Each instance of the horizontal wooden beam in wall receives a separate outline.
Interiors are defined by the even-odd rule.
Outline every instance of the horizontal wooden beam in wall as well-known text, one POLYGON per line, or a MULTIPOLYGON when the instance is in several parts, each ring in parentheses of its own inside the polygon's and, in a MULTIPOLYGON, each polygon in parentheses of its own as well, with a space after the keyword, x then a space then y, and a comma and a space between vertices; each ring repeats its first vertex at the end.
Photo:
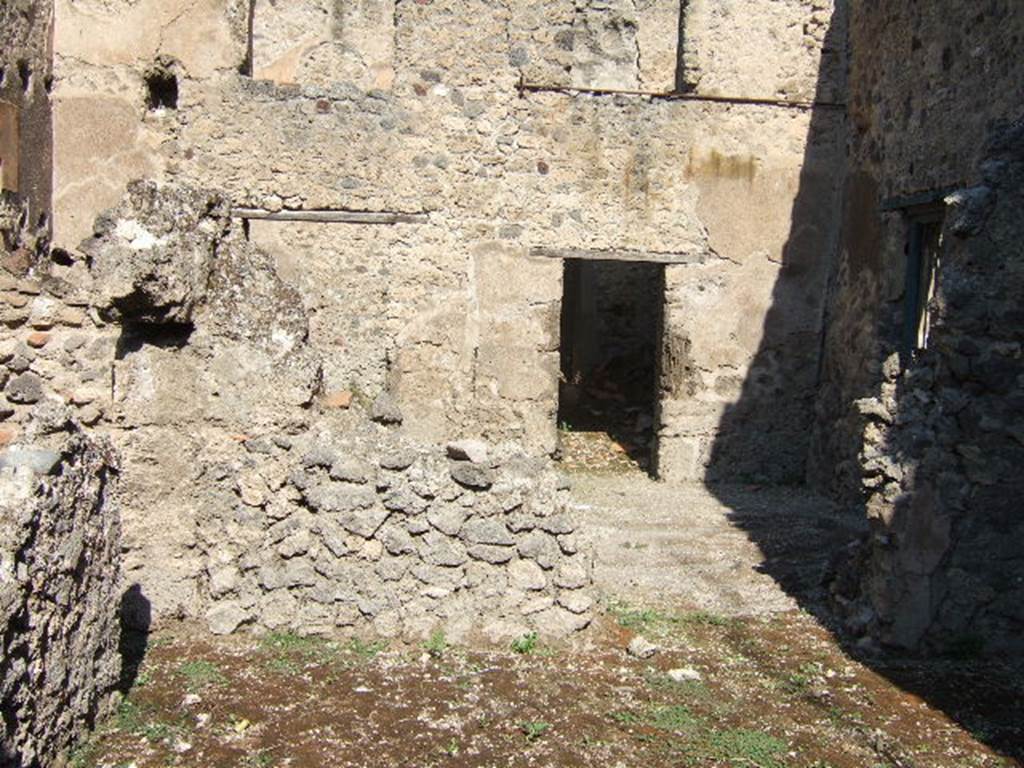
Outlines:
POLYGON ((596 260, 615 261, 647 262, 663 264, 703 264, 706 256, 702 253, 665 252, 607 249, 584 249, 540 247, 530 247, 529 256, 559 259, 596 260))
POLYGON ((613 96, 631 96, 647 98, 653 101, 679 101, 712 103, 730 105, 772 107, 788 109, 809 110, 820 108, 842 110, 846 108, 845 103, 820 100, 809 101, 759 97, 708 95, 691 92, 658 92, 623 89, 591 88, 549 85, 521 82, 516 86, 520 96, 529 93, 553 93, 571 96, 590 96, 594 97, 613 96))
POLYGON ((420 224, 430 221, 427 213, 413 213, 370 211, 322 210, 290 210, 270 211, 252 208, 233 208, 232 215, 239 218, 289 222, 335 223, 388 225, 399 224, 420 224))

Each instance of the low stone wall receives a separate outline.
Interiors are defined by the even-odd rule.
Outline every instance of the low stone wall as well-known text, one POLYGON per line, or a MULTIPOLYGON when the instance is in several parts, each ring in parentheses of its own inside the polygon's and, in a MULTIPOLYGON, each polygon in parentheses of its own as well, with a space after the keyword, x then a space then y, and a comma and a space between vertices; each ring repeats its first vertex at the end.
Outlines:
MULTIPOLYGON (((546 460, 527 458, 509 447, 493 449, 474 441, 451 443, 446 449, 415 447, 384 426, 357 422, 351 430, 308 434, 295 438, 275 434, 246 440, 246 456, 233 471, 222 470, 218 484, 222 493, 234 493, 233 513, 208 519, 200 535, 209 548, 207 622, 214 633, 228 633, 247 626, 260 630, 288 629, 308 633, 363 632, 415 641, 440 628, 452 639, 480 638, 499 643, 530 631, 557 638, 586 627, 592 618, 591 562, 578 543, 573 522, 566 511, 568 485, 546 460)), ((377 405, 377 419, 389 420, 389 409, 377 405)))
POLYGON ((0 764, 7 766, 47 766, 102 714, 120 676, 118 608, 120 549, 119 519, 108 498, 112 462, 105 446, 77 433, 58 442, 20 443, 0 453, 0 623, 3 627, 3 669, 0 678, 0 709, 4 715, 0 742, 0 764))

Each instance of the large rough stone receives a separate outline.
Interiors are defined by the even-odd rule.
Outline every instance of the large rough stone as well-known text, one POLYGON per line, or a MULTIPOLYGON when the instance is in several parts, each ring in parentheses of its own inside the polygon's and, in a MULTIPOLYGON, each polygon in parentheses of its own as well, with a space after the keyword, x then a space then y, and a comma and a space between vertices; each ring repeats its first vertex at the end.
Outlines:
POLYGON ((303 490, 303 496, 312 508, 321 512, 347 512, 369 508, 377 503, 377 496, 371 489, 361 486, 331 482, 318 484, 310 488, 303 490))
POLYGON ((351 511, 342 513, 339 517, 340 525, 352 533, 367 539, 371 539, 390 516, 390 511, 382 507, 373 506, 365 509, 351 511))
POLYGON ((516 554, 515 548, 510 546, 499 546, 480 544, 469 546, 467 552, 472 558, 493 564, 501 564, 509 562, 516 554))
POLYGON ((462 460, 469 461, 475 464, 484 464, 488 461, 489 452, 487 444, 478 440, 469 440, 467 439, 448 443, 446 450, 449 457, 455 460, 462 460))
POLYGON ((550 570, 558 563, 561 557, 561 552, 556 540, 550 535, 535 530, 529 532, 519 540, 517 547, 521 557, 535 561, 543 569, 550 570))
POLYGON ((491 469, 474 464, 462 462, 452 463, 450 470, 451 477, 461 486, 475 490, 486 490, 492 486, 494 478, 491 469))
POLYGON ((11 378, 4 389, 6 397, 13 403, 22 404, 31 404, 39 402, 44 397, 44 388, 42 380, 35 373, 26 372, 11 378))
POLYGON ((401 424, 403 420, 403 415, 394 397, 387 393, 382 393, 373 402, 371 408, 371 419, 376 422, 387 425, 394 425, 401 424))
POLYGON ((428 512, 427 517, 429 523, 443 533, 449 536, 457 536, 468 516, 466 508, 454 505, 444 505, 442 506, 435 506, 428 512))
POLYGON ((97 221, 96 234, 80 246, 91 261, 93 274, 102 292, 101 302, 112 318, 153 323, 190 323, 197 308, 206 299, 213 271, 217 242, 222 237, 230 206, 227 200, 212 192, 182 188, 163 188, 152 182, 139 181, 128 185, 128 195, 124 203, 97 221))
POLYGON ((461 528, 461 537, 472 543, 481 544, 507 546, 514 546, 517 542, 505 525, 499 520, 491 518, 484 519, 474 518, 465 523, 461 528))
POLYGON ((509 567, 509 576, 511 584, 518 589, 526 591, 536 591, 544 589, 547 584, 547 578, 539 565, 529 560, 518 560, 509 567))
POLYGON ((47 475, 55 472, 60 463, 61 456, 57 451, 34 449, 12 449, 0 452, 0 469, 8 468, 13 469, 24 469, 36 474, 47 475))
POLYGON ((207 611, 206 615, 207 625, 211 632, 216 635, 224 635, 231 634, 244 622, 249 619, 249 614, 236 602, 225 601, 216 604, 207 611))
POLYGON ((334 480, 360 484, 366 484, 373 476, 373 469, 366 461, 353 457, 346 457, 334 461, 330 466, 329 476, 334 480))

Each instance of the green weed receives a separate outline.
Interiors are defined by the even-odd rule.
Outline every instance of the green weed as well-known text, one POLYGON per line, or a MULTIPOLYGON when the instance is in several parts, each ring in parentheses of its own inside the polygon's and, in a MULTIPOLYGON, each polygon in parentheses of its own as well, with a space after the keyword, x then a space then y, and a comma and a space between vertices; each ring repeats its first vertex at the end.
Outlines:
POLYGON ((720 627, 726 627, 732 624, 733 620, 727 617, 721 616, 705 610, 698 610, 683 615, 679 620, 684 624, 697 625, 720 627))
POLYGON ((190 692, 196 692, 210 686, 218 686, 226 683, 227 679, 214 663, 203 660, 183 662, 178 668, 177 672, 179 676, 185 679, 186 689, 190 692))
POLYGON ((246 756, 240 761, 240 768, 269 768, 274 765, 274 758, 268 750, 261 750, 246 756))
POLYGON ((354 638, 348 643, 347 648, 349 652, 364 660, 371 660, 379 654, 387 649, 388 643, 382 640, 366 642, 358 638, 354 638))
POLYGON ((626 711, 614 712, 609 715, 616 722, 623 725, 630 726, 639 724, 642 720, 637 714, 628 710, 624 710, 626 711))
POLYGON ((552 728, 551 724, 543 721, 528 721, 519 723, 519 729, 525 735, 527 740, 532 742, 538 739, 544 734, 552 728))
POLYGON ((340 651, 338 644, 321 637, 300 635, 292 632, 275 632, 264 636, 260 641, 261 650, 270 657, 266 664, 270 669, 285 674, 297 674, 307 664, 327 665, 336 662, 340 651))
POLYGON ((654 608, 634 608, 620 602, 614 602, 608 605, 608 611, 616 620, 619 626, 650 637, 664 637, 670 635, 682 623, 679 617, 654 608))
POLYGON ((718 759, 758 766, 762 768, 783 768, 784 764, 780 757, 788 749, 788 745, 783 741, 761 731, 742 729, 712 732, 708 738, 708 745, 718 759))
POLYGON ((536 650, 538 642, 538 636, 536 632, 530 632, 512 641, 511 648, 516 654, 526 655, 532 653, 536 650))
POLYGON ((424 648, 430 655, 436 659, 440 659, 448 648, 448 644, 443 630, 435 630, 424 644, 424 648))
POLYGON ((672 705, 653 708, 646 717, 647 724, 660 730, 676 732, 690 730, 698 726, 700 722, 698 718, 692 715, 686 706, 679 705, 672 705))
POLYGON ((68 755, 68 768, 91 768, 95 766, 98 753, 98 746, 93 740, 86 740, 75 747, 68 755))

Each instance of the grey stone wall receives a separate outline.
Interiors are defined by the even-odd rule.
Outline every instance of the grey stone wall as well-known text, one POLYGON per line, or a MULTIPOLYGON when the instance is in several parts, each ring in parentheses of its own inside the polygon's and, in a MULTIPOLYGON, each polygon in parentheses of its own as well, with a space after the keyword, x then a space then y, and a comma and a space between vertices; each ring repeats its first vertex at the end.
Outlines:
POLYGON ((873 530, 833 588, 852 629, 903 647, 985 642, 996 648, 1021 642, 1024 527, 1014 501, 1020 494, 1020 381, 1020 240, 1021 146, 1019 86, 1024 74, 1011 42, 1024 28, 1024 17, 1013 4, 927 6, 890 2, 880 9, 854 3, 851 21, 850 152, 839 254, 828 311, 818 421, 810 470, 811 480, 865 508, 873 530), (906 296, 907 246, 917 204, 929 197, 944 220, 928 347, 900 359, 906 296))
POLYGON ((212 631, 223 634, 244 626, 265 630, 286 628, 307 633, 361 632, 418 642, 439 628, 455 640, 505 642, 533 630, 547 637, 563 637, 587 626, 593 614, 589 553, 581 552, 573 521, 566 510, 568 485, 544 459, 529 458, 509 447, 490 448, 479 441, 461 441, 444 449, 416 446, 387 427, 371 425, 354 414, 346 429, 318 429, 302 436, 264 435, 245 441, 246 453, 228 467, 213 467, 200 481, 213 484, 209 496, 220 512, 199 519, 199 540, 208 553, 203 591, 210 597, 206 617, 212 631))
POLYGON ((118 608, 120 604, 120 521, 109 497, 114 475, 109 447, 77 433, 62 432, 58 422, 40 422, 38 440, 24 441, 0 451, 0 624, 3 628, 0 704, 3 720, 0 736, 0 763, 6 766, 48 766, 104 713, 120 677, 118 608))

